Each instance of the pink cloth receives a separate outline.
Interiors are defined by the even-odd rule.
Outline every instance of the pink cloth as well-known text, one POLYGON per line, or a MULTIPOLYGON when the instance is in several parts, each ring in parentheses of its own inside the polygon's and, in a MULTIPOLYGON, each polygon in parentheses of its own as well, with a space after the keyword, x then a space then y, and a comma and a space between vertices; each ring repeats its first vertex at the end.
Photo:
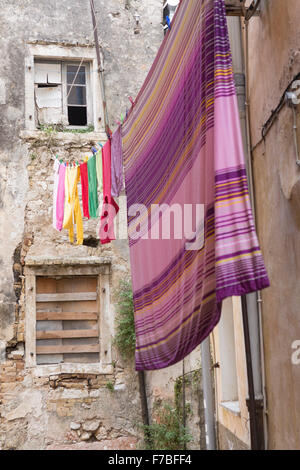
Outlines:
POLYGON ((56 207, 56 226, 57 230, 61 231, 63 226, 64 212, 65 189, 65 180, 66 168, 64 164, 61 164, 59 170, 59 175, 57 192, 56 207))
POLYGON ((115 240, 114 227, 114 218, 119 210, 118 206, 114 200, 111 194, 111 142, 109 139, 104 146, 102 150, 103 174, 103 203, 101 219, 100 228, 99 234, 101 243, 102 244, 110 243, 110 241, 115 240))
POLYGON ((57 193, 59 174, 60 161, 56 158, 54 162, 54 177, 53 196, 53 226, 56 230, 56 207, 57 193))

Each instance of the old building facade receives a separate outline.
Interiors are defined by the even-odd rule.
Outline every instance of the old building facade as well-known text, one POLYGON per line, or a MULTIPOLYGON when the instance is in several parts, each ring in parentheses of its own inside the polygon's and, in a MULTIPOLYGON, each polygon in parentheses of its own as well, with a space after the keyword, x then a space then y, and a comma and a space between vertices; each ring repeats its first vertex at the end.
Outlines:
MULTIPOLYGON (((126 230, 126 203, 124 194, 119 198, 120 210, 116 226, 118 239, 109 245, 99 245, 98 219, 84 220, 84 242, 81 247, 70 243, 67 231, 57 232, 52 226, 53 167, 55 155, 64 161, 75 162, 90 154, 92 146, 106 142, 105 123, 107 118, 112 129, 130 105, 129 97, 137 95, 163 39, 163 2, 159 0, 94 0, 103 71, 99 74, 89 1, 1 1, 0 138, 0 449, 135 449, 141 445, 143 420, 138 378, 133 362, 123 359, 114 343, 119 281, 131 275, 126 230)), ((299 6, 297 0, 261 0, 258 13, 247 24, 238 16, 228 20, 243 137, 258 234, 272 287, 247 299, 255 398, 261 447, 272 449, 300 449, 299 393, 300 379, 299 351, 300 347, 298 281, 299 250, 297 240, 299 233, 299 112, 297 81, 299 77, 299 6), (295 90, 294 102, 285 98, 285 92, 295 90)), ((253 443, 249 411, 249 388, 242 301, 239 297, 224 302, 221 322, 210 337, 214 375, 215 411, 217 444, 220 449, 249 449, 253 443)), ((146 372, 145 377, 150 423, 158 402, 185 402, 190 412, 184 419, 193 437, 187 447, 194 449, 205 448, 204 411, 200 347, 183 362, 161 371, 146 372)), ((230 14, 242 14, 241 2, 226 0, 230 14)))
MULTIPOLYGON (((0 1, 3 61, 0 77, 0 128, 1 219, 0 252, 1 277, 0 284, 0 449, 133 449, 142 446, 143 420, 138 376, 134 369, 134 361, 124 359, 114 343, 119 281, 130 277, 125 195, 121 195, 118 201, 120 209, 116 224, 117 240, 102 247, 99 242, 99 219, 84 219, 84 243, 79 246, 70 242, 67 229, 59 232, 52 227, 53 167, 55 157, 71 164, 91 154, 91 147, 106 142, 105 122, 113 129, 130 106, 129 96, 136 97, 164 36, 163 19, 163 2, 159 0, 119 0, 94 2, 102 66, 99 75, 91 12, 89 1, 36 2, 27 0, 20 2, 0 1)), ((156 404, 175 403, 174 388, 183 371, 181 363, 167 370, 150 373, 145 377, 150 423, 156 404)), ((205 448, 205 434, 203 418, 203 402, 201 380, 187 380, 186 399, 192 412, 186 419, 193 433, 189 448, 205 448)), ((200 353, 198 348, 185 364, 185 375, 192 377, 200 371, 200 353)), ((182 390, 178 390, 177 401, 182 401, 182 390)))
POLYGON ((109 245, 100 246, 97 239, 97 220, 84 221, 84 245, 78 246, 70 243, 67 230, 58 233, 52 226, 53 156, 71 163, 90 154, 92 145, 106 141, 104 117, 106 111, 112 127, 130 105, 128 97, 136 95, 154 58, 163 37, 161 0, 145 1, 95 1, 95 8, 104 70, 105 94, 99 76, 89 1, 37 2, 27 0, 20 2, 1 1, 1 47, 3 60, 0 79, 1 97, 1 159, 1 281, 0 292, 1 370, 1 449, 42 449, 71 444, 115 448, 135 448, 141 433, 141 411, 137 377, 133 363, 124 363, 113 344, 116 292, 118 282, 129 274, 124 206, 120 200, 121 213, 119 224, 124 226, 126 235, 109 245), (72 338, 65 332, 62 338, 56 340, 52 330, 74 330, 79 328, 91 337, 72 338), (82 63, 74 91, 68 95, 75 72, 82 63), (83 311, 79 321, 73 318, 83 311), (67 312, 63 317, 56 312, 67 312))

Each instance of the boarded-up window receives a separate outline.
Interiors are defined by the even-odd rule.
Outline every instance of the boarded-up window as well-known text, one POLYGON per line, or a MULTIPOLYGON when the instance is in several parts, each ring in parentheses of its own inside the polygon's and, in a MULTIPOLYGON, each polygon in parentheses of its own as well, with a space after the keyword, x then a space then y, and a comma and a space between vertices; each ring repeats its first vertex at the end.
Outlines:
POLYGON ((99 302, 97 284, 97 276, 47 277, 36 276, 36 364, 81 363, 96 363, 100 361, 99 326, 99 302))

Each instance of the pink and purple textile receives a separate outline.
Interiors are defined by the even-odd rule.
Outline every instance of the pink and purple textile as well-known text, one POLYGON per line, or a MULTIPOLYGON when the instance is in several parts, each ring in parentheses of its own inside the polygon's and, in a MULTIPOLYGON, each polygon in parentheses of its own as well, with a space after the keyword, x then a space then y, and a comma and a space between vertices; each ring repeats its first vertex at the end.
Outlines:
POLYGON ((136 370, 158 369, 169 366, 181 360, 206 338, 220 319, 222 300, 229 296, 245 294, 270 286, 256 235, 250 204, 227 27, 224 0, 182 0, 173 19, 171 31, 168 32, 143 86, 122 127, 122 133, 128 213, 129 234, 135 220, 139 221, 140 232, 143 237, 130 237, 130 253, 135 309, 136 344, 136 370), (202 222, 197 228, 199 233, 202 229, 204 241, 200 249, 187 249, 187 238, 175 239, 153 239, 153 220, 151 213, 154 204, 169 206, 204 205, 202 222), (137 204, 146 206, 146 216, 142 217, 130 209, 137 204))
POLYGON ((121 127, 119 126, 112 135, 111 140, 111 195, 114 197, 119 197, 121 192, 123 189, 123 161, 122 144, 121 127))

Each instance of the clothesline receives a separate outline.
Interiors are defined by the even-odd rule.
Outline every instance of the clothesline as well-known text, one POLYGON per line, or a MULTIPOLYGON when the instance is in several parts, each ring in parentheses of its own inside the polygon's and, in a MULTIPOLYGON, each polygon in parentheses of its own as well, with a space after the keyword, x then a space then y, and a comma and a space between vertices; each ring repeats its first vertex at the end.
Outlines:
POLYGON ((64 162, 62 158, 61 160, 58 155, 53 156, 53 159, 57 159, 58 160, 60 164, 64 164, 66 166, 71 165, 69 166, 73 166, 77 165, 78 166, 85 161, 98 153, 102 151, 103 146, 100 142, 95 145, 97 145, 101 148, 98 148, 98 149, 93 146, 91 149, 92 155, 87 155, 82 159, 74 161, 71 161, 71 162, 68 160, 64 162))
POLYGON ((79 181, 81 185, 81 190, 83 217, 96 219, 100 216, 101 220, 99 234, 101 245, 115 239, 113 220, 119 209, 113 197, 118 197, 123 188, 123 175, 121 130, 120 125, 103 146, 98 142, 99 149, 92 147, 93 156, 86 156, 84 160, 72 162, 60 160, 56 154, 54 161, 53 217, 53 226, 56 230, 69 229, 69 241, 74 244, 74 224, 77 228, 77 245, 83 244, 83 224, 78 189, 79 181), (103 202, 101 216, 99 212, 99 192, 103 202))

